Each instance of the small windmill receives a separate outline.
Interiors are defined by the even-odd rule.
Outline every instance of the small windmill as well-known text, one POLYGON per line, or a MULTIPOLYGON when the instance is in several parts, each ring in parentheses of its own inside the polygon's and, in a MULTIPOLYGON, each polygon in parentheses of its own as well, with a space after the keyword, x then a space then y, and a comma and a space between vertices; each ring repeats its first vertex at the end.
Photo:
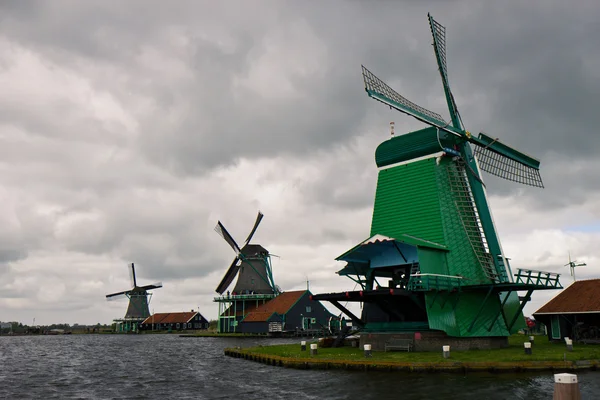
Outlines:
POLYGON ((571 260, 571 256, 569 251, 569 263, 568 263, 563 266, 568 266, 570 269, 570 273, 574 280, 574 282, 576 281, 575 268, 581 266, 585 266, 588 264, 581 262, 583 263, 579 263, 575 260, 571 260))
POLYGON ((249 244, 258 227, 264 215, 259 210, 255 223, 243 245, 241 248, 219 220, 214 230, 235 250, 236 255, 221 281, 216 289, 216 293, 223 294, 231 284, 235 277, 238 276, 236 284, 232 292, 238 294, 276 294, 280 291, 275 284, 273 278, 270 257, 270 253, 265 248, 258 244, 249 244))
POLYGON ((149 304, 152 294, 148 291, 155 289, 161 288, 163 283, 159 282, 153 284, 142 286, 137 285, 136 275, 134 263, 129 264, 130 270, 130 277, 132 288, 127 290, 106 295, 107 300, 112 300, 120 296, 125 296, 129 299, 129 303, 124 320, 129 321, 134 321, 143 320, 150 316, 149 308, 149 304))

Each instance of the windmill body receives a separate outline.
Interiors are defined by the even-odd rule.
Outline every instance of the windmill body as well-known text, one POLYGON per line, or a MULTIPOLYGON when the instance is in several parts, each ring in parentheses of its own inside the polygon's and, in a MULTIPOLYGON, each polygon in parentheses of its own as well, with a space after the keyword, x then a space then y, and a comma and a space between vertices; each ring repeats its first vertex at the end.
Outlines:
POLYGON ((374 157, 379 170, 370 237, 336 259, 348 262, 338 274, 348 277, 361 285, 361 292, 332 293, 313 296, 316 300, 329 300, 369 332, 439 331, 451 337, 505 337, 526 326, 522 311, 533 290, 560 287, 557 274, 522 269, 514 276, 500 243, 488 203, 481 170, 505 179, 536 187, 544 187, 539 172, 539 161, 484 133, 475 136, 465 130, 448 82, 445 47, 445 28, 428 16, 434 44, 434 50, 450 115, 450 121, 446 121, 438 114, 419 106, 403 97, 363 66, 363 76, 368 96, 396 110, 416 118, 430 126, 420 130, 391 138, 379 144, 374 157), (360 319, 341 307, 341 301, 361 301, 364 305, 360 319), (526 291, 527 295, 519 297, 516 291, 526 291))
POLYGON ((134 332, 138 330, 138 325, 150 316, 149 303, 152 295, 151 290, 161 288, 163 283, 158 282, 154 284, 142 286, 138 286, 136 277, 135 266, 133 263, 129 265, 130 276, 132 288, 128 290, 114 293, 106 295, 107 300, 112 300, 124 296, 130 300, 124 318, 114 320, 117 327, 117 331, 122 332, 134 332))
POLYGON ((220 295, 213 300, 219 304, 218 332, 223 333, 238 332, 238 324, 251 312, 275 297, 279 294, 279 290, 274 281, 272 271, 271 256, 268 250, 258 244, 251 244, 250 242, 263 218, 263 214, 259 211, 255 223, 242 247, 240 247, 221 222, 217 223, 215 230, 229 245, 235 253, 235 257, 215 290, 220 295), (230 286, 237 277, 236 284, 229 290, 230 286))

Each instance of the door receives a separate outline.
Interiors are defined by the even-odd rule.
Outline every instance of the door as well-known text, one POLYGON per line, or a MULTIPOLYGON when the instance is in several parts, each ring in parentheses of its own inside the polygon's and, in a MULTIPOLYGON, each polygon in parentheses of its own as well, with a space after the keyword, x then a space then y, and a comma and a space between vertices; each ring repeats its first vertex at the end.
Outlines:
POLYGON ((561 339, 560 325, 560 321, 559 316, 555 315, 554 314, 551 318, 551 335, 552 339, 561 339))

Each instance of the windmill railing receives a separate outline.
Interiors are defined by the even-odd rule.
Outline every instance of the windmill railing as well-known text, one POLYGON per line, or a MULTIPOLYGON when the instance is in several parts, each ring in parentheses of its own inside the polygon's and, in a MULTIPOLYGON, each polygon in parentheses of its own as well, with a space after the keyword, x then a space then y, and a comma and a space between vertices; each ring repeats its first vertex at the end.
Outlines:
POLYGON ((426 273, 422 274, 411 274, 408 286, 408 290, 415 291, 427 291, 436 290, 440 291, 445 290, 449 291, 456 290, 460 290, 461 286, 463 286, 463 277, 447 275, 426 273))
POLYGON ((250 300, 271 299, 277 296, 274 294, 237 294, 233 295, 232 293, 228 295, 223 295, 215 297, 214 301, 218 302, 236 300, 250 300))
POLYGON ((563 288, 559 280, 560 274, 542 271, 526 269, 518 269, 515 275, 516 279, 516 283, 524 284, 529 285, 541 286, 555 288, 563 288))

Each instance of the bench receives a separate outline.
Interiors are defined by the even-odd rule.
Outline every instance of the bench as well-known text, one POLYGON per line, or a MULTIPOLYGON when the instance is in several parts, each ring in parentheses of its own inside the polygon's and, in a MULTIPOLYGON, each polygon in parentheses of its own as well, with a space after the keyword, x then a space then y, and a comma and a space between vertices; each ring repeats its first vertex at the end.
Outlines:
POLYGON ((385 343, 385 351, 392 350, 406 350, 407 352, 411 351, 413 346, 412 339, 391 339, 385 343))

